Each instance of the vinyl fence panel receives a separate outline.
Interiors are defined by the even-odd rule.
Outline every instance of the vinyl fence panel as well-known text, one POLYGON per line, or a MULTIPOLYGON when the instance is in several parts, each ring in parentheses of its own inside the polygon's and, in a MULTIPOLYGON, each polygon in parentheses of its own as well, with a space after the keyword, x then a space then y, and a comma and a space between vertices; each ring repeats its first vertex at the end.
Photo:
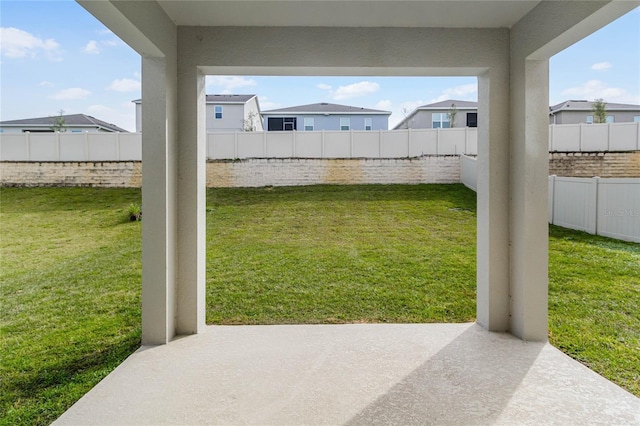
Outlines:
POLYGON ((594 234, 596 233, 596 209, 597 179, 592 179, 561 177, 555 177, 555 187, 553 193, 553 218, 554 224, 567 228, 585 231, 594 234))
POLYGON ((598 190, 597 225, 597 233, 601 235, 631 241, 640 242, 640 179, 600 179, 598 190))

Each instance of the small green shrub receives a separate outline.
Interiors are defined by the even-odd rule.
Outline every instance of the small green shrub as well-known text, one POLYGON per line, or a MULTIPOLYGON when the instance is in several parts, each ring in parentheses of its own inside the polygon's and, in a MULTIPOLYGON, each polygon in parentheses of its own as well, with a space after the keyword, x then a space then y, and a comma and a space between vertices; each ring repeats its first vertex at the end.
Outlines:
POLYGON ((128 210, 129 220, 132 221, 140 221, 142 218, 142 212, 140 204, 136 203, 131 203, 129 206, 128 210))

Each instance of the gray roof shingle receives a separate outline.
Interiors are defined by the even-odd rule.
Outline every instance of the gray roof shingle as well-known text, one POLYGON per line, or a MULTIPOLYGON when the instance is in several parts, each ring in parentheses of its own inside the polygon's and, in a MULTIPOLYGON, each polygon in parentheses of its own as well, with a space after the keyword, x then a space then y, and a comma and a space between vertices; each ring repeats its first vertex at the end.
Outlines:
POLYGON ((263 111, 264 115, 291 113, 304 114, 373 114, 390 115, 392 112, 365 108, 343 105, 327 103, 323 102, 324 103, 318 103, 296 106, 285 108, 263 111))
MULTIPOLYGON (((94 127, 113 132, 128 132, 128 131, 117 126, 84 114, 72 114, 70 115, 63 115, 65 126, 73 127, 84 126, 94 127)), ((22 126, 45 127, 51 127, 52 123, 53 117, 37 117, 39 118, 34 118, 4 121, 0 122, 0 126, 8 126, 17 127, 22 126)))
POLYGON ((478 104, 477 102, 472 101, 454 100, 451 99, 443 101, 434 103, 421 106, 416 109, 449 109, 453 103, 457 108, 477 108, 478 104))
MULTIPOLYGON (((585 100, 568 100, 555 105, 550 107, 550 113, 554 113, 562 110, 585 111, 592 111, 594 102, 585 100)), ((640 110, 640 105, 613 103, 605 102, 607 110, 640 110)))

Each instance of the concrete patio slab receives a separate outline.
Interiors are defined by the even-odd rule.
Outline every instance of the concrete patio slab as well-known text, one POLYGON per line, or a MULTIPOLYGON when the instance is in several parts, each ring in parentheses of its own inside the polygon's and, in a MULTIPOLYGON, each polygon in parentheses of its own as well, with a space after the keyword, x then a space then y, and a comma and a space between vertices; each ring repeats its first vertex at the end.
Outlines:
POLYGON ((490 333, 475 324, 352 324, 338 325, 209 326, 203 334, 181 338, 164 346, 142 347, 56 421, 55 425, 105 425, 304 424, 349 424, 356 425, 389 424, 407 425, 452 424, 640 424, 640 400, 547 344, 521 341, 508 334, 490 333))

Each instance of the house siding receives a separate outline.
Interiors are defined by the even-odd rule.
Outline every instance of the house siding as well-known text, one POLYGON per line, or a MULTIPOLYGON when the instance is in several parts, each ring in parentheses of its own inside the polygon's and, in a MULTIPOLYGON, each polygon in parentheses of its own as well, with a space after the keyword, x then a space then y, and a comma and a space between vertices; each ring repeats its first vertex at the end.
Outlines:
POLYGON ((350 130, 365 130, 365 118, 371 118, 372 130, 388 130, 388 115, 344 114, 337 114, 333 113, 328 115, 320 114, 294 114, 270 114, 264 116, 264 130, 268 129, 268 118, 296 117, 297 123, 297 131, 304 131, 304 118, 314 118, 314 131, 327 130, 327 131, 336 130, 340 130, 340 118, 350 118, 350 130))
MULTIPOLYGON (((258 131, 263 130, 256 96, 244 104, 214 103, 207 103, 205 112, 206 118, 206 124, 207 132, 226 131, 244 131, 244 120, 247 120, 250 112, 254 112, 257 116, 255 123, 258 131), (215 105, 219 105, 223 107, 223 112, 222 119, 215 119, 215 105)), ((136 103, 136 132, 142 132, 141 113, 141 103, 136 103)))
MULTIPOLYGON (((553 115, 550 115, 550 124, 573 124, 586 123, 586 119, 588 115, 593 115, 593 111, 586 111, 560 111, 553 115), (554 117, 555 116, 555 123, 554 121, 554 117)), ((634 122, 634 116, 640 116, 640 109, 636 110, 624 111, 607 111, 607 115, 614 116, 614 123, 630 122, 634 122)))
MULTIPOLYGON (((432 113, 440 113, 445 114, 449 112, 449 109, 441 109, 439 110, 418 110, 413 116, 409 118, 407 126, 403 125, 398 128, 401 129, 408 128, 415 129, 428 129, 433 128, 432 119, 432 113)), ((466 127, 467 119, 467 113, 477 113, 477 109, 471 110, 466 109, 464 110, 458 109, 458 113, 455 122, 455 127, 458 128, 466 127)))

